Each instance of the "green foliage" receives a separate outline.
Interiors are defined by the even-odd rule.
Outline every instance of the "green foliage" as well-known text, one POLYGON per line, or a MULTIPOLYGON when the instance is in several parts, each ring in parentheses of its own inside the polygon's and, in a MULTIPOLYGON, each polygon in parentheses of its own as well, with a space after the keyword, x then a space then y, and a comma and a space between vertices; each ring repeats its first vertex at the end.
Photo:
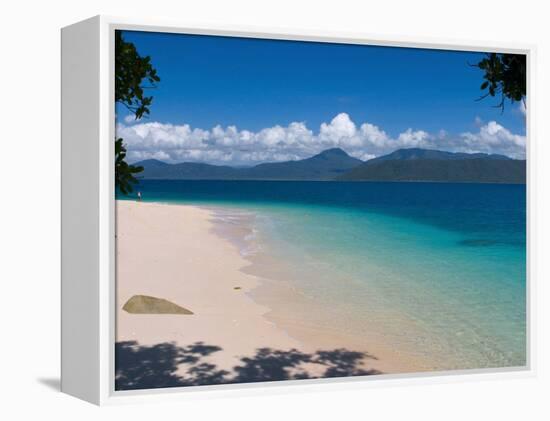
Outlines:
POLYGON ((144 90, 154 88, 156 82, 161 81, 152 65, 150 56, 141 57, 133 43, 128 42, 124 40, 120 31, 116 31, 115 38, 115 101, 124 105, 139 119, 150 112, 149 108, 152 102, 153 96, 144 96, 144 90), (144 80, 150 84, 147 85, 141 85, 144 80))
POLYGON ((143 167, 130 165, 125 162, 126 150, 123 144, 123 139, 121 137, 115 141, 115 186, 125 195, 133 191, 132 184, 137 183, 137 179, 133 175, 142 171, 143 171, 143 167))
POLYGON ((484 81, 479 88, 484 91, 487 90, 480 99, 486 98, 488 96, 494 97, 500 95, 500 101, 497 105, 498 108, 504 109, 505 100, 508 99, 512 102, 523 101, 526 95, 526 55, 522 54, 506 54, 490 53, 478 63, 474 65, 484 71, 484 81))
MULTIPOLYGON (((156 82, 161 81, 153 67, 149 56, 144 57, 140 56, 134 44, 124 40, 120 31, 116 31, 115 36, 115 101, 123 105, 139 119, 150 113, 150 107, 153 97, 144 95, 144 90, 154 88, 156 82), (142 85, 144 80, 148 85, 142 85)), ((115 184, 117 189, 125 195, 133 191, 132 184, 138 183, 133 174, 143 171, 143 167, 130 165, 125 161, 126 153, 122 138, 115 140, 115 184)))

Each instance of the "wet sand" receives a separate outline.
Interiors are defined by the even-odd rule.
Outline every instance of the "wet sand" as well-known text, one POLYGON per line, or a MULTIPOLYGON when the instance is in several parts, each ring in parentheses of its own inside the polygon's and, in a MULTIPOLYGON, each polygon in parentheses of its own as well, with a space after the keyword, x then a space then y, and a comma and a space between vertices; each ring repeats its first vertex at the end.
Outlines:
MULTIPOLYGON (((235 367, 251 365, 250 358, 258 358, 258 350, 268 348, 282 358, 293 352, 314 357, 284 368, 287 378, 318 377, 328 372, 327 367, 342 364, 342 361, 319 361, 319 350, 342 350, 355 352, 362 356, 354 360, 354 371, 333 371, 332 375, 355 373, 359 371, 392 373, 410 371, 418 368, 375 338, 356 338, 331 329, 324 325, 321 318, 314 317, 321 309, 285 280, 276 280, 280 262, 255 260, 242 251, 248 229, 240 223, 229 223, 219 215, 220 210, 209 209, 193 206, 124 201, 117 201, 117 318, 116 343, 135 341, 130 346, 137 350, 162 344, 183 348, 199 343, 217 348, 201 355, 201 360, 227 372, 226 378, 236 378, 240 381, 258 381, 253 375, 235 377, 235 367), (166 300, 191 311, 193 315, 173 314, 129 314, 121 308, 133 295, 146 295, 166 300), (291 370, 302 372, 292 377, 291 370)), ((178 376, 187 377, 192 364, 184 362, 177 364, 175 372, 178 376)))

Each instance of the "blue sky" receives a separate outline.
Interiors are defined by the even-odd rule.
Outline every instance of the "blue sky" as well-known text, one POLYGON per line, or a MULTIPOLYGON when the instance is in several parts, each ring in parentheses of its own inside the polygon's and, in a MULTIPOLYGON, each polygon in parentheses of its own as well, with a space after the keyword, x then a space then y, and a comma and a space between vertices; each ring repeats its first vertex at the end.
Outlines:
POLYGON ((132 123, 123 107, 117 107, 118 129, 128 143, 131 159, 155 157, 170 161, 185 160, 241 164, 301 158, 321 150, 326 146, 336 146, 364 159, 404 146, 423 146, 451 150, 495 152, 521 157, 521 139, 525 134, 525 118, 518 105, 507 104, 504 113, 492 106, 498 101, 492 97, 479 102, 482 71, 467 64, 479 61, 481 53, 236 38, 124 31, 124 38, 134 43, 141 55, 150 55, 161 79, 156 89, 150 91, 154 98, 149 118, 132 123), (502 148, 492 139, 487 136, 505 138, 502 148), (381 131, 387 140, 383 148, 379 142, 381 131), (480 138, 480 148, 475 147, 475 135, 480 138), (326 125, 325 135, 320 134, 322 124, 326 125), (277 133, 264 131, 282 127, 277 133), (216 126, 222 130, 214 134, 216 126), (367 130, 360 130, 367 123, 367 130))

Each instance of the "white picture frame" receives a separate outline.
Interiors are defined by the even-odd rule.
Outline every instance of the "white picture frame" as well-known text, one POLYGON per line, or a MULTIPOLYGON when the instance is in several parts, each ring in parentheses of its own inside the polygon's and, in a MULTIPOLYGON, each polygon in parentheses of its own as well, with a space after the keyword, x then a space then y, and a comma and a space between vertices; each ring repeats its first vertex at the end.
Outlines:
POLYGON ((256 28, 225 25, 193 26, 171 22, 97 16, 62 29, 62 321, 62 366, 61 389, 66 393, 98 405, 135 402, 143 400, 159 400, 254 394, 374 387, 397 384, 437 383, 455 381, 475 381, 493 378, 508 378, 532 376, 535 372, 533 325, 535 282, 531 272, 533 252, 531 190, 534 144, 531 134, 533 113, 529 113, 526 120, 527 146, 527 365, 516 369, 490 369, 329 379, 301 380, 267 383, 220 385, 133 391, 114 391, 115 303, 115 221, 114 158, 114 31, 118 29, 193 34, 201 34, 276 39, 472 51, 484 50, 527 54, 527 76, 528 102, 532 103, 534 46, 477 42, 464 44, 458 41, 377 37, 364 34, 302 31, 282 31, 272 28, 256 28))

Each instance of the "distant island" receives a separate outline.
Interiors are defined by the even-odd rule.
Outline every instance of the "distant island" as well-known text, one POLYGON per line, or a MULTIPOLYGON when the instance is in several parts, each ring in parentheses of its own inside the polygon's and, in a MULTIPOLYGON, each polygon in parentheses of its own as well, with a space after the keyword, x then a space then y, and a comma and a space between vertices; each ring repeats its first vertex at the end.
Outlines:
POLYGON ((146 179, 199 180, 248 180, 357 181, 391 181, 438 182, 496 183, 524 184, 526 180, 526 161, 513 159, 503 155, 477 153, 469 154, 414 148, 397 150, 389 154, 365 161, 352 157, 340 148, 332 148, 306 159, 273 163, 264 163, 246 168, 187 162, 172 164, 153 159, 146 160, 134 163, 144 168, 139 178, 146 179))
POLYGON ((143 179, 158 179, 233 180, 333 180, 337 177, 362 164, 361 160, 351 157, 344 150, 337 148, 329 149, 309 158, 301 160, 272 163, 264 163, 251 167, 238 167, 211 165, 212 164, 186 162, 174 164, 170 164, 157 160, 146 160, 134 164, 143 166, 144 170, 140 175, 143 179))

